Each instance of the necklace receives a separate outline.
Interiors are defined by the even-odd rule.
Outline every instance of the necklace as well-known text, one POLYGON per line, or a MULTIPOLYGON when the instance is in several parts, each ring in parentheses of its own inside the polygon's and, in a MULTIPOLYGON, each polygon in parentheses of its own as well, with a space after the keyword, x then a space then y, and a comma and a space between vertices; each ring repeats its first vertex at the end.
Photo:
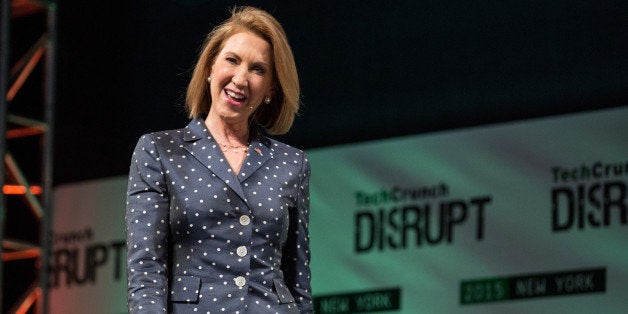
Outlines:
POLYGON ((229 151, 230 150, 234 152, 238 152, 240 150, 243 152, 248 152, 249 148, 249 144, 245 145, 247 146, 234 145, 230 145, 222 143, 218 143, 220 146, 222 151, 225 152, 229 151))

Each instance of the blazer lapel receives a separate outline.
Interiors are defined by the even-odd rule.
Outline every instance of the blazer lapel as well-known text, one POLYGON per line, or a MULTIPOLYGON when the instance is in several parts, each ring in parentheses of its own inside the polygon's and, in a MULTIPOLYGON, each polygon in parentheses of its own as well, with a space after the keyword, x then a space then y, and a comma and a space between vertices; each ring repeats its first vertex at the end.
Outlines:
POLYGON ((249 152, 241 168, 238 178, 240 182, 244 182, 247 179, 265 163, 271 158, 273 157, 273 151, 270 146, 270 141, 257 132, 256 138, 251 141, 249 152))
POLYGON ((202 163, 213 173, 230 187, 242 200, 246 201, 246 197, 239 182, 220 148, 207 129, 203 121, 197 118, 192 120, 185 129, 184 136, 184 148, 194 157, 202 163))

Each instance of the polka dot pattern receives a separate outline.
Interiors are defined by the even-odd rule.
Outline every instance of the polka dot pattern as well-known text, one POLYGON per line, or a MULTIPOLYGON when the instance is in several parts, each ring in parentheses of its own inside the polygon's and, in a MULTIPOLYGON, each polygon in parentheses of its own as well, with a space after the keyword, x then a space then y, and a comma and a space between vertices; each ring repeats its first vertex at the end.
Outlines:
POLYGON ((217 144, 200 119, 193 119, 186 128, 148 134, 141 137, 133 153, 128 184, 126 219, 127 241, 128 304, 130 313, 312 313, 309 259, 310 258, 308 225, 309 219, 309 190, 310 164, 302 151, 258 134, 251 142, 251 146, 239 173, 233 172, 217 144))

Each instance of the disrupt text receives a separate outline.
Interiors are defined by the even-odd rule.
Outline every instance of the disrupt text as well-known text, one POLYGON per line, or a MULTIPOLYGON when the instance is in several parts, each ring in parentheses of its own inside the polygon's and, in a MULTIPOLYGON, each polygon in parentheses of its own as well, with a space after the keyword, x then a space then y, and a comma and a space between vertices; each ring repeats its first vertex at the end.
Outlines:
POLYGON ((362 253, 377 250, 382 251, 386 249, 402 249, 411 246, 420 246, 425 243, 432 245, 443 243, 452 243, 454 239, 454 229, 463 225, 470 220, 475 229, 475 237, 479 242, 484 236, 484 213, 487 206, 492 200, 492 196, 478 196, 467 200, 461 199, 444 200, 394 207, 388 209, 382 208, 375 210, 363 210, 355 213, 355 252, 362 253))

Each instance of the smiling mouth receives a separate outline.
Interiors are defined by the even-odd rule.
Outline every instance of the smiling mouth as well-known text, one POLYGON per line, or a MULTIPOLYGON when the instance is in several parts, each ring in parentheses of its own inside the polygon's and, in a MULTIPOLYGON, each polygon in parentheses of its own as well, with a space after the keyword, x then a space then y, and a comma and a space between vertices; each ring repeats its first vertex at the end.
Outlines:
POLYGON ((240 93, 237 93, 227 89, 225 89, 225 91, 228 97, 235 101, 240 102, 246 99, 246 96, 240 93))

